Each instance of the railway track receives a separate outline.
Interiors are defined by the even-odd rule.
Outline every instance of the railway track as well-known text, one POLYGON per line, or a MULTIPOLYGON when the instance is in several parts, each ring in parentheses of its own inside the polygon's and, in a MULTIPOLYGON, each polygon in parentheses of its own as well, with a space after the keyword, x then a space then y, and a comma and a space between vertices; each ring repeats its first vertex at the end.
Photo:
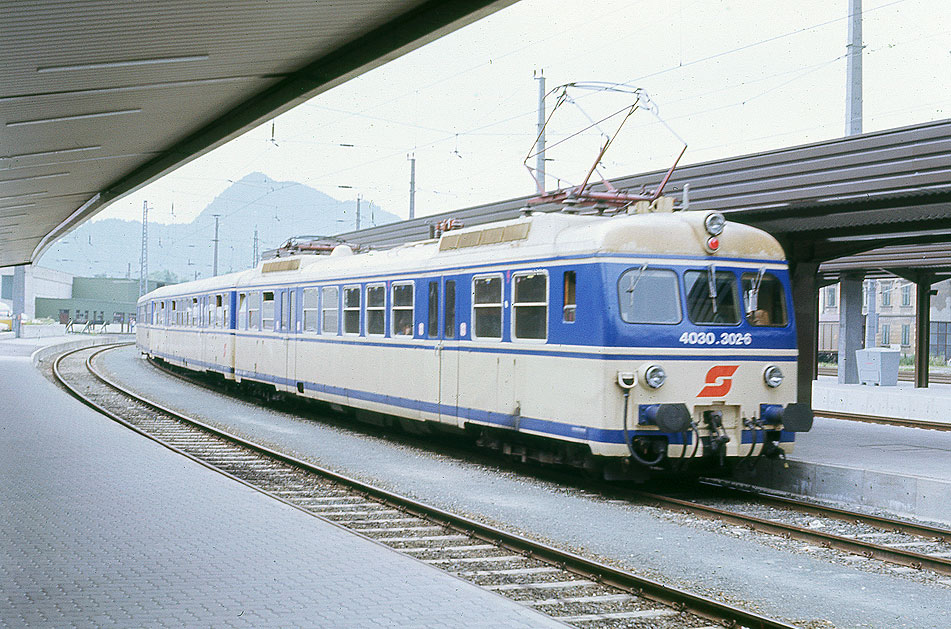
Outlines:
MULTIPOLYGON (((917 570, 928 570, 943 575, 951 575, 951 531, 900 520, 866 514, 758 492, 753 487, 743 490, 717 479, 706 479, 707 494, 715 488, 718 493, 700 501, 693 495, 689 499, 640 491, 622 491, 626 499, 656 507, 721 521, 765 533, 802 541, 814 545, 917 570)), ((577 485, 577 478, 572 475, 546 471, 540 474, 562 484, 577 485)), ((215 389, 177 371, 160 367, 169 373, 188 382, 215 389)), ((595 493, 616 494, 617 488, 612 485, 593 489, 595 493)), ((904 425, 921 427, 932 423, 907 421, 904 425)), ((948 429, 940 423, 937 429, 948 429)))
MULTIPOLYGON (((951 383, 951 374, 943 373, 929 373, 929 382, 946 384, 951 383)), ((912 382, 915 380, 914 371, 909 371, 899 370, 898 375, 898 380, 912 382)), ((818 375, 831 376, 837 375, 838 371, 835 367, 818 367, 818 375)))
POLYGON ((568 624, 583 627, 711 627, 711 623, 754 628, 789 628, 793 625, 655 581, 609 565, 404 497, 253 443, 200 422, 138 396, 95 370, 95 357, 117 346, 73 350, 58 357, 53 365, 54 377, 73 395, 96 410, 175 451, 236 480, 309 513, 334 522, 473 583, 521 602, 568 624))
MULTIPOLYGON (((827 410, 814 410, 815 415, 819 417, 879 424, 943 431, 951 431, 951 423, 893 417, 885 417, 874 415, 827 410)), ((933 383, 951 383, 951 374, 930 374, 929 381, 933 383)), ((902 381, 914 381, 914 373, 900 371, 898 379, 902 381)), ((837 370, 833 368, 818 368, 819 375, 833 376, 837 374, 837 370)))
POLYGON ((814 414, 819 417, 887 425, 942 431, 951 431, 951 423, 939 422, 924 420, 890 417, 884 417, 866 414, 850 413, 838 411, 819 410, 815 410, 814 414))
POLYGON ((951 530, 881 516, 877 516, 759 492, 752 488, 740 489, 730 483, 713 479, 705 479, 702 484, 713 492, 701 499, 693 496, 689 499, 640 491, 631 492, 632 498, 640 502, 665 509, 713 519, 759 531, 917 570, 929 570, 942 575, 951 575, 951 530))

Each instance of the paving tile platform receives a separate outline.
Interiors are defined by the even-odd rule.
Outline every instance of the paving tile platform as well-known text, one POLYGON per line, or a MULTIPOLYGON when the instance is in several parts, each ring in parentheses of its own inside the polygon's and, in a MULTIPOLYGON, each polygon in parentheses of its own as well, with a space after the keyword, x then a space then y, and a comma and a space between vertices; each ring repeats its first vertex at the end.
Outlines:
POLYGON ((0 627, 120 626, 309 627, 549 627, 564 626, 536 612, 273 499, 188 460, 96 414, 63 393, 32 368, 28 351, 38 345, 0 341, 0 627))

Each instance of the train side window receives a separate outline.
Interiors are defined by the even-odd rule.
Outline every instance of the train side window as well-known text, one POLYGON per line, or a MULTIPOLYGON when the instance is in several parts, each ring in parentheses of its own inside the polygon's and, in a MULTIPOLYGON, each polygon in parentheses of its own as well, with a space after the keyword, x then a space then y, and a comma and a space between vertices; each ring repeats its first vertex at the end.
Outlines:
POLYGON ((392 304, 393 308, 392 325, 392 334, 395 336, 412 336, 414 318, 413 314, 414 304, 414 282, 406 282, 392 284, 392 304))
POLYGON ((274 331, 275 303, 275 296, 273 291, 264 291, 263 295, 261 312, 262 324, 262 329, 268 331, 274 331))
POLYGON ((770 273, 760 272, 756 273, 743 273, 741 278, 747 322, 755 326, 784 326, 788 323, 785 301, 785 293, 783 285, 776 276, 770 273))
POLYGON ((439 312, 439 281, 430 281, 428 285, 428 307, 427 336, 430 338, 438 338, 439 334, 439 324, 438 320, 439 312))
POLYGON ((248 301, 246 293, 240 293, 238 300, 238 327, 241 329, 248 329, 248 301))
POLYGON ((455 319, 456 297, 456 282, 453 280, 447 280, 445 286, 444 323, 444 337, 448 339, 455 338, 455 319))
POLYGON ((249 329, 256 330, 260 329, 260 292, 249 293, 248 327, 249 329))
POLYGON ((576 319, 576 271, 565 271, 563 275, 563 322, 574 322, 576 319))
POLYGON ((711 266, 704 270, 685 271, 684 276, 687 298, 687 313, 692 322, 698 324, 711 324, 730 325, 739 323, 740 315, 736 293, 737 287, 736 276, 730 271, 717 271, 711 266))
POLYGON ((230 298, 227 294, 222 296, 223 301, 221 313, 221 317, 219 319, 219 327, 226 328, 230 328, 231 324, 230 317, 230 298))
POLYGON ((286 331, 288 322, 288 301, 286 291, 279 291, 275 293, 275 331, 286 331))
POLYGON ((308 288, 303 290, 303 328, 304 332, 316 333, 318 322, 318 290, 315 288, 308 288))
POLYGON ((545 340, 547 336, 548 288, 548 276, 545 272, 518 273, 513 276, 513 337, 519 339, 545 340))
POLYGON ((358 287, 344 287, 344 334, 360 334, 360 329, 361 289, 358 287))
POLYGON ((330 334, 338 334, 339 324, 339 289, 335 286, 330 286, 321 288, 322 316, 322 332, 330 334))
POLYGON ((624 323, 676 324, 682 320, 677 274, 673 270, 653 269, 644 265, 626 270, 618 279, 619 312, 624 323))
POLYGON ((214 321, 213 327, 226 327, 226 314, 227 310, 224 305, 223 295, 219 294, 215 296, 214 321))
POLYGON ((189 319, 188 325, 191 327, 198 327, 200 319, 200 310, 199 301, 197 297, 196 298, 192 298, 192 302, 189 311, 189 319))
POLYGON ((502 276, 498 275, 473 277, 472 291, 473 295, 473 338, 501 339, 502 307, 502 276))
MULTIPOLYGON (((169 317, 169 325, 178 325, 179 321, 178 320, 179 312, 177 308, 178 302, 177 300, 171 300, 171 311, 169 317)), ((79 318, 79 315, 76 317, 79 318)))
POLYGON ((374 335, 381 336, 385 335, 385 285, 368 285, 366 289, 366 325, 367 335, 374 335))

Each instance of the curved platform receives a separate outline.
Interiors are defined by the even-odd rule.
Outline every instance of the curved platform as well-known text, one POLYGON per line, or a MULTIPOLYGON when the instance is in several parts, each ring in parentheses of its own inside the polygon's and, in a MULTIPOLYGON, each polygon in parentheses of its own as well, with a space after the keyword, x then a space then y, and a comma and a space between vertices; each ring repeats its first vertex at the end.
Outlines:
POLYGON ((287 626, 354 627, 560 627, 564 624, 269 497, 180 456, 91 411, 51 384, 31 366, 29 354, 37 345, 6 340, 0 346, 0 555, 0 626, 197 626, 238 627, 287 626))

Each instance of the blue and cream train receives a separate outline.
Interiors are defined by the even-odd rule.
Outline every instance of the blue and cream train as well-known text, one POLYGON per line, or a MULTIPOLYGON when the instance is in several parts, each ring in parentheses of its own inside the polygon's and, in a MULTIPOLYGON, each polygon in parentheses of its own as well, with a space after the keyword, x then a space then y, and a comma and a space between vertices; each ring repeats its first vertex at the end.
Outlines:
POLYGON ((529 212, 517 219, 446 232, 440 238, 357 255, 346 245, 337 245, 329 255, 298 255, 267 260, 247 271, 160 288, 139 299, 137 345, 143 353, 179 367, 220 374, 224 378, 353 409, 358 418, 401 424, 405 429, 465 431, 486 445, 523 458, 605 469, 610 477, 638 476, 645 469, 678 468, 790 452, 795 432, 810 429, 812 410, 795 402, 797 348, 788 271, 780 245, 769 234, 741 224, 726 223, 718 212, 650 212, 605 216, 529 212))

